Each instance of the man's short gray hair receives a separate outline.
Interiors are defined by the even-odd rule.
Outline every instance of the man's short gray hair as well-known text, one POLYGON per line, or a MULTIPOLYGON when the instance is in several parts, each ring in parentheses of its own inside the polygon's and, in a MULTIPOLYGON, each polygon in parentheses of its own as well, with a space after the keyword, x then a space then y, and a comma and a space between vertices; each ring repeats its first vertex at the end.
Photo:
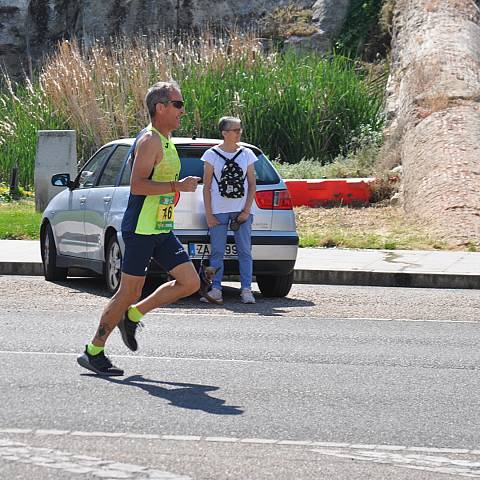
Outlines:
POLYGON ((218 127, 220 132, 220 134, 231 126, 231 124, 240 124, 241 126, 241 121, 239 118, 230 116, 224 116, 226 117, 222 117, 219 121, 218 127))
POLYGON ((158 82, 148 89, 145 99, 145 104, 146 104, 151 120, 155 115, 156 109, 155 107, 157 103, 167 103, 170 99, 170 95, 172 91, 176 90, 180 92, 180 88, 178 84, 174 81, 167 82, 158 82))

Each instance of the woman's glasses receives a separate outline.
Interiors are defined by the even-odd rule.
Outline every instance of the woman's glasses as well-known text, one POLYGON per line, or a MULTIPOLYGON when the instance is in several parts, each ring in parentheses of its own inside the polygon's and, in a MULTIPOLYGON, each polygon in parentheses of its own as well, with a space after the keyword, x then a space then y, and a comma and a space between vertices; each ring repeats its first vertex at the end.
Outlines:
POLYGON ((238 133, 242 132, 243 130, 242 128, 239 128, 235 129, 229 129, 224 131, 229 131, 233 132, 238 133))

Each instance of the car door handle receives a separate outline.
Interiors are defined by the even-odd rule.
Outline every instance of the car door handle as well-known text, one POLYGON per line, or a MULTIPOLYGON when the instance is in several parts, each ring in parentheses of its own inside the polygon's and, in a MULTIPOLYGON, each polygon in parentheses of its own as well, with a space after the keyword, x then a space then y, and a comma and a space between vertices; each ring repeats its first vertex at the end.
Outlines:
POLYGON ((112 197, 110 196, 107 196, 103 197, 103 199, 105 203, 109 203, 111 201, 112 197))
POLYGON ((80 204, 85 204, 87 199, 86 197, 81 197, 79 200, 80 204))

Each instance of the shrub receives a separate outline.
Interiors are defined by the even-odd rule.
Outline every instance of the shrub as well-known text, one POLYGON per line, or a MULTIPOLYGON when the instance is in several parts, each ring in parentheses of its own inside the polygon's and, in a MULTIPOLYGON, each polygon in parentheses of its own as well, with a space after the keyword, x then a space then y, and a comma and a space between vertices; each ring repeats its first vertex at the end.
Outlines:
POLYGON ((332 163, 323 165, 318 159, 303 159, 296 164, 291 165, 279 162, 274 162, 276 167, 284 178, 303 178, 307 179, 324 178, 340 178, 371 177, 377 174, 375 166, 380 146, 382 140, 381 133, 368 126, 361 125, 358 130, 358 133, 352 137, 349 144, 344 147, 347 152, 343 155, 338 155, 332 163))

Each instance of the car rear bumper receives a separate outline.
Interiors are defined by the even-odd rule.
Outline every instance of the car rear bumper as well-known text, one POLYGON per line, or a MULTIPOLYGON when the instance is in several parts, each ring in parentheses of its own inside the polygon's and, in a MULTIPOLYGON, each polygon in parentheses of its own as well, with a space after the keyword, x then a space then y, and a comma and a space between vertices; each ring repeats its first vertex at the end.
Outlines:
MULTIPOLYGON (((297 253, 299 240, 297 234, 289 235, 272 235, 252 236, 253 275, 288 275, 293 269, 295 264, 297 253)), ((189 244, 194 243, 210 244, 209 235, 176 235, 188 253, 189 250, 189 244)), ((224 275, 239 275, 238 259, 224 259, 224 275)), ((163 273, 159 266, 152 262, 150 266, 149 273, 154 275, 163 273)), ((227 235, 227 244, 234 244, 235 242, 233 235, 227 235)), ((197 268, 201 258, 197 256, 191 259, 197 268)), ((204 260, 209 260, 207 255, 204 260)))

